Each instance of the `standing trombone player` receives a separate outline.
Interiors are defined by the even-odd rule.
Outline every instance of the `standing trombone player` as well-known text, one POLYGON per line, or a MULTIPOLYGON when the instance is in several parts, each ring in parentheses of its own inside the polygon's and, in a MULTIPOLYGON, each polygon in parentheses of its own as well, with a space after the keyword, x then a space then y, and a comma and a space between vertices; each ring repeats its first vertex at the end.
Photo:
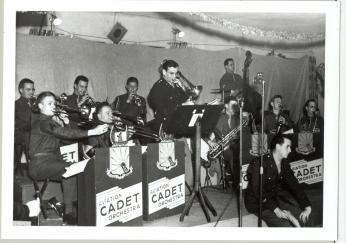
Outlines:
POLYGON ((148 101, 149 105, 153 110, 155 119, 151 126, 154 131, 159 131, 160 126, 175 109, 177 106, 182 105, 193 104, 193 100, 197 99, 202 89, 202 86, 195 86, 184 77, 179 70, 179 65, 176 61, 172 60, 164 60, 160 66, 159 70, 160 74, 160 79, 156 82, 154 84, 149 93, 148 97, 148 101))

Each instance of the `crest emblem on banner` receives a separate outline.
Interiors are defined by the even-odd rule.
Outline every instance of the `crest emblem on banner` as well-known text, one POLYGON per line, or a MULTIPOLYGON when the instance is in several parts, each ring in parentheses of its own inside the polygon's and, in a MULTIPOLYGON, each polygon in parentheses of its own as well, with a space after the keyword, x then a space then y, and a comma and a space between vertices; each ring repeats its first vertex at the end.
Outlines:
POLYGON ((116 147, 114 148, 110 148, 110 154, 109 167, 106 172, 109 177, 118 179, 122 179, 129 175, 133 173, 133 168, 130 164, 129 157, 129 147, 116 147))
POLYGON ((261 147, 262 141, 262 135, 259 133, 253 133, 255 134, 251 135, 251 148, 249 152, 251 155, 256 156, 260 156, 262 152, 265 154, 269 152, 268 150, 267 135, 268 134, 264 134, 263 140, 263 144, 261 147))
POLYGON ((176 158, 175 157, 175 147, 173 142, 169 142, 171 143, 159 143, 159 159, 157 162, 157 168, 161 170, 168 171, 177 166, 178 162, 176 158))
POLYGON ((305 155, 307 155, 316 151, 315 147, 313 147, 313 133, 309 132, 302 132, 298 134, 298 147, 296 148, 296 152, 305 155))

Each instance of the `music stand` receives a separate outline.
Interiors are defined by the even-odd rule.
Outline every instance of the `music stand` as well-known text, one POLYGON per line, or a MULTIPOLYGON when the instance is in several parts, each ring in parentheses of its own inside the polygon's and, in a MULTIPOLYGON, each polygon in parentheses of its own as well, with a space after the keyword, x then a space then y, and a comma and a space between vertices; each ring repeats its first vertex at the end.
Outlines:
POLYGON ((194 184, 192 189, 192 193, 180 217, 180 221, 184 220, 185 214, 187 216, 196 195, 208 222, 210 222, 210 218, 207 207, 215 217, 217 215, 216 211, 202 190, 200 179, 201 161, 200 154, 201 156, 201 138, 202 136, 206 137, 213 131, 215 127, 222 109, 222 105, 191 105, 187 106, 179 106, 167 120, 167 132, 180 136, 194 136, 195 140, 195 156, 194 179, 194 184))

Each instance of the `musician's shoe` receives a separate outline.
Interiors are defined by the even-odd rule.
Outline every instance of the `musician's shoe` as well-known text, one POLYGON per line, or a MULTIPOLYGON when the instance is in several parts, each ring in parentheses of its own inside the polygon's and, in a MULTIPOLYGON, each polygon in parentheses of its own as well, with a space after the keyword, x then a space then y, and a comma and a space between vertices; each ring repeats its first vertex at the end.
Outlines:
POLYGON ((71 212, 69 213, 64 214, 63 218, 63 222, 68 224, 69 225, 77 225, 77 215, 75 213, 71 212))
POLYGON ((64 215, 64 205, 63 203, 58 201, 56 198, 57 197, 52 197, 54 198, 49 199, 47 203, 57 214, 59 217, 63 217, 64 215))

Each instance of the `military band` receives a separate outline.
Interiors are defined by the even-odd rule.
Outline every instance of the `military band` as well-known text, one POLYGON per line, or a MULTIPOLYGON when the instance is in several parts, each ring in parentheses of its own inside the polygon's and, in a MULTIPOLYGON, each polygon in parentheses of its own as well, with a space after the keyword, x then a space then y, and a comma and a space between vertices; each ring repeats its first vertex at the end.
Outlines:
MULTIPOLYGON (((62 145, 77 142, 81 145, 93 148, 105 148, 124 144, 120 138, 125 131, 127 140, 134 139, 135 143, 145 145, 148 139, 152 142, 160 142, 166 138, 160 136, 160 132, 165 129, 165 122, 177 107, 184 105, 194 105, 203 87, 194 86, 181 74, 179 64, 174 60, 164 60, 161 64, 159 70, 159 78, 153 85, 148 94, 147 99, 137 94, 140 87, 138 77, 128 77, 125 85, 126 93, 115 97, 112 103, 95 101, 88 93, 88 86, 91 82, 85 75, 79 75, 75 78, 73 86, 73 93, 64 100, 58 98, 50 91, 42 92, 34 99, 34 81, 24 78, 19 84, 18 89, 21 96, 15 103, 15 162, 20 158, 21 151, 25 151, 29 162, 29 175, 34 179, 49 179, 62 181, 65 207, 64 220, 69 224, 76 224, 77 215, 72 213, 72 203, 76 198, 76 181, 61 178, 69 165, 62 159, 58 149, 62 145), (154 111, 154 120, 147 121, 147 105, 154 111), (118 132, 119 140, 113 136, 118 132), (81 124, 87 124, 83 131, 81 124), (57 109, 62 106, 62 110, 57 109)), ((295 125, 289 116, 289 112, 284 110, 282 95, 276 94, 269 102, 269 108, 264 117, 264 133, 275 135, 272 153, 265 160, 265 177, 275 179, 275 189, 280 180, 293 187, 299 203, 305 208, 301 213, 292 212, 302 223, 307 224, 311 211, 310 202, 294 178, 291 171, 285 161, 290 150, 291 141, 281 135, 291 129, 302 131, 323 133, 323 119, 318 114, 317 104, 315 100, 308 100, 302 109, 302 115, 295 125)), ((235 64, 233 58, 227 58, 224 63, 225 73, 219 82, 220 88, 224 94, 223 100, 224 110, 220 115, 215 129, 206 139, 211 147, 240 125, 239 109, 239 95, 244 87, 242 77, 234 72, 235 64)), ((222 153, 225 169, 228 175, 227 182, 237 186, 239 179, 239 136, 235 135, 222 153)), ((282 209, 291 210, 276 203, 276 192, 269 192, 264 194, 265 205, 265 218, 270 226, 285 225, 291 225, 287 220, 288 216, 282 209)), ((257 213, 256 206, 259 199, 257 193, 257 164, 253 164, 249 167, 252 174, 250 186, 247 191, 246 204, 249 210, 257 213)), ((213 161, 220 166, 219 158, 213 161)), ((268 186, 273 186, 269 182, 265 179, 268 186)), ((173 133, 170 138, 175 138, 173 133)))

